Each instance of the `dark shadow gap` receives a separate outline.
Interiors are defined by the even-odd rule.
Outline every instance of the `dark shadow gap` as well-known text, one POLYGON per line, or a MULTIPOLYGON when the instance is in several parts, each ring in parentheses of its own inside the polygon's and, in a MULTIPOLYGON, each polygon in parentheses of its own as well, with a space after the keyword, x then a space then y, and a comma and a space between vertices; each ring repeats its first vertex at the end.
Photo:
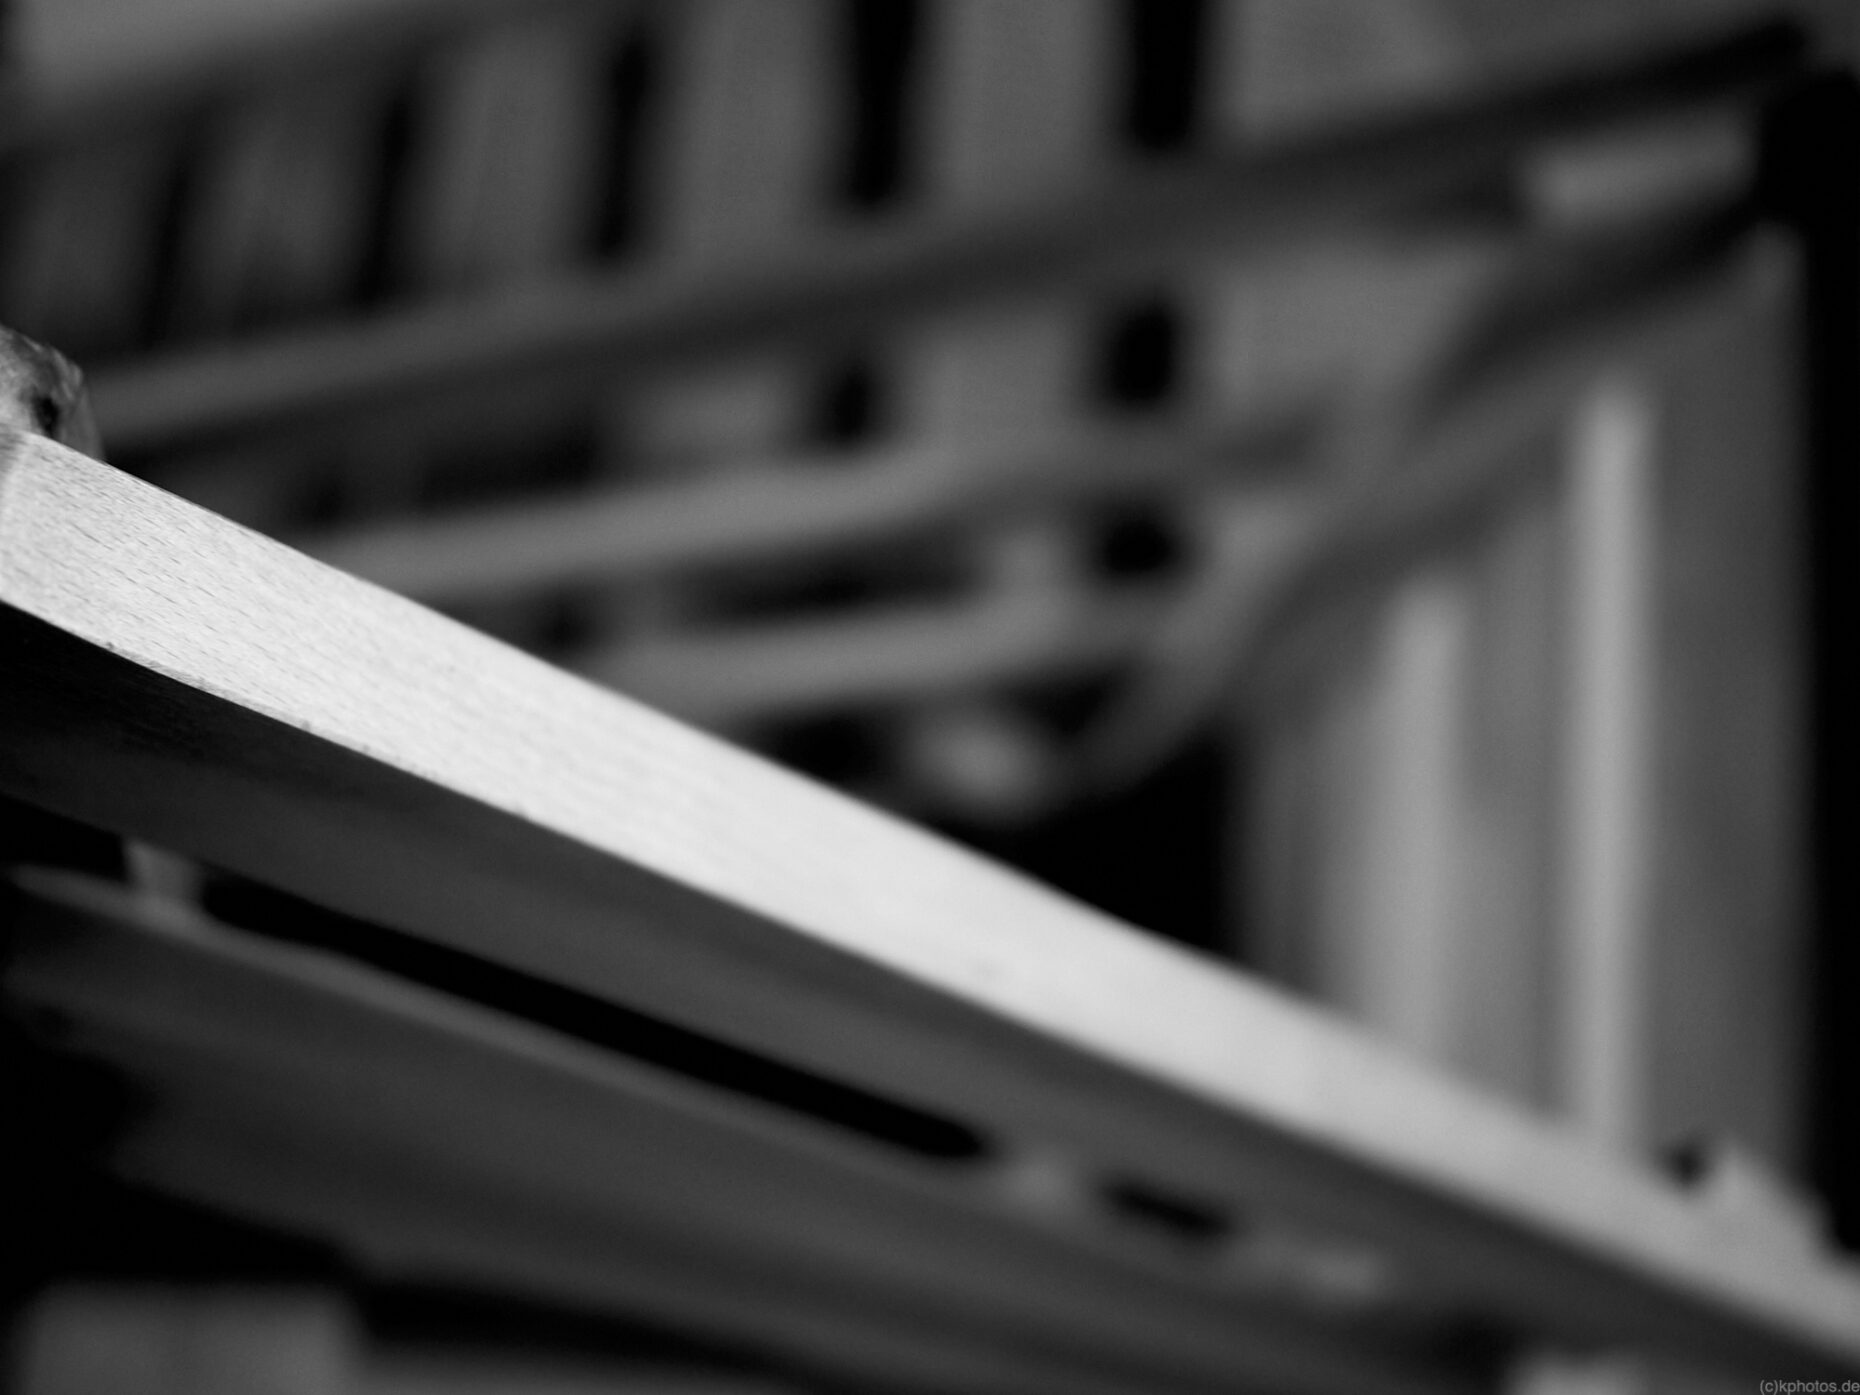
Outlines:
POLYGON ((855 208, 870 212, 894 204, 908 192, 910 172, 906 155, 914 58, 921 18, 916 0, 845 0, 842 11, 848 62, 848 104, 842 197, 855 208))
POLYGON ((1126 94, 1121 133, 1138 152, 1158 154, 1180 150, 1191 144, 1200 126, 1202 97, 1202 59, 1208 25, 1204 0, 1126 0, 1124 21, 1127 38, 1126 94))
POLYGON ((208 915, 263 936, 331 951, 417 983, 729 1093, 784 1109, 920 1156, 951 1161, 979 1159, 989 1151, 981 1135, 961 1123, 771 1059, 620 1005, 321 907, 278 890, 219 873, 208 879, 201 900, 208 915))

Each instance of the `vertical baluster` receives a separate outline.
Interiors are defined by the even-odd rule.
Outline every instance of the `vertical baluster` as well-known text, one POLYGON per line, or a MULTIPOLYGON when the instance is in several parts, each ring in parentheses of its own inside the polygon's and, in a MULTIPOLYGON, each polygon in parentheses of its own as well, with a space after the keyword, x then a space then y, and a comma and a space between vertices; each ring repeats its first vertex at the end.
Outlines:
POLYGON ((1437 1059, 1447 1059, 1454 1034, 1453 1005, 1467 933, 1462 893, 1469 876, 1462 741, 1469 717, 1466 700, 1472 603, 1465 568, 1454 559, 1432 562, 1380 600, 1366 759, 1359 772, 1365 841, 1360 851, 1363 898, 1342 933, 1350 943, 1355 974, 1342 987, 1346 1004, 1382 1032, 1437 1059))
POLYGON ((1307 970, 1299 985, 1326 1000, 1349 1006, 1362 978, 1363 948, 1353 933, 1364 919, 1366 849, 1373 826, 1362 793, 1364 777, 1373 757, 1378 659, 1372 618, 1358 615, 1342 640, 1342 650, 1306 679, 1303 700, 1310 704, 1317 731, 1303 779, 1311 793, 1302 810, 1306 818, 1298 834, 1304 850, 1301 870, 1311 879, 1300 897, 1308 917, 1288 932, 1309 943, 1292 948, 1307 970))
POLYGON ((1310 835, 1316 791, 1312 779, 1320 719, 1309 702, 1291 702, 1265 732, 1242 731, 1234 739, 1243 757, 1235 786, 1228 791, 1231 812, 1224 833, 1227 874, 1224 880, 1227 950, 1250 966, 1267 970, 1280 981, 1301 989, 1313 984, 1311 922, 1312 874, 1307 864, 1313 852, 1310 835))
POLYGON ((327 74, 279 93, 252 93, 217 114, 202 154, 196 195, 186 213, 177 271, 176 324, 184 333, 221 334, 262 322, 300 318, 342 309, 359 292, 372 217, 370 208, 386 95, 385 75, 370 72, 359 82, 346 73, 333 80, 327 74))
MULTIPOLYGON (((710 0, 691 8, 664 36, 663 86, 671 101, 657 185, 653 192, 655 234, 663 264, 670 268, 716 265, 755 255, 808 232, 824 215, 832 142, 839 138, 830 69, 830 14, 824 0, 710 0)), ((790 443, 801 421, 810 366, 787 357, 695 371, 656 390, 639 405, 634 424, 640 449, 676 468, 678 460, 708 460, 776 449, 790 443)))
MULTIPOLYGON (((466 31, 431 55, 417 82, 404 187, 389 191, 395 207, 389 261, 392 292, 427 297, 490 293, 568 272, 593 250, 601 189, 599 170, 611 48, 630 11, 624 7, 558 10, 466 31)), ((550 450, 576 450, 560 401, 507 401, 492 394, 425 442, 408 442, 403 435, 355 445, 345 469, 357 482, 345 490, 352 498, 421 499, 442 504, 451 493, 475 498, 524 487, 533 477, 565 469, 550 450)), ((510 596, 471 607, 462 617, 514 643, 533 647, 546 642, 556 613, 550 597, 510 596)))
MULTIPOLYGON (((1111 117, 1108 72, 1111 56, 1110 6, 1100 0, 945 0, 928 11, 921 159, 925 198, 948 210, 974 211, 1016 205, 1085 181, 1106 158, 1111 117)), ((908 429, 960 446, 1009 439, 1036 439, 1077 411, 1091 351, 1089 308, 1070 303, 1052 308, 985 310, 927 328, 904 351, 906 381, 900 386, 908 429)), ((1063 539, 1047 527, 998 533, 990 542, 990 567, 1002 580, 1020 576, 1049 582, 1065 570, 1063 539)))
POLYGON ((52 149, 32 157, 24 169, 15 207, 8 210, 4 320, 80 359, 135 348, 151 326, 162 271, 160 233, 172 194, 180 133, 173 128, 117 134, 75 150, 52 149))
POLYGON ((1809 959, 1805 840, 1808 745, 1802 729, 1807 674, 1796 338, 1799 288, 1793 251, 1776 241, 1754 245, 1712 326, 1689 342, 1659 386, 1650 653, 1654 673, 1647 777, 1651 852, 1647 992, 1645 1137, 1660 1146, 1702 1131, 1732 1141, 1786 1173, 1802 1161, 1807 1021, 1800 1002, 1809 959))
MULTIPOLYGON (((1259 654, 1261 671, 1244 676, 1258 696, 1244 713, 1251 780, 1240 794, 1247 854, 1234 860, 1243 883, 1231 899, 1241 910, 1242 951, 1258 968, 1320 998, 1342 1002, 1358 974, 1348 930, 1360 914, 1360 852, 1366 821, 1359 795, 1370 727, 1373 632, 1359 617, 1328 635, 1334 657, 1287 676, 1282 654, 1259 654)), ((1363 266, 1322 248, 1212 262, 1194 280, 1184 389, 1193 407, 1217 419, 1336 389, 1336 336, 1319 327, 1328 307, 1359 293, 1363 266)), ((1206 16, 1204 132, 1209 143, 1235 150, 1256 143, 1256 89, 1266 80, 1256 30, 1261 17, 1251 0, 1214 0, 1206 16)), ((1314 453, 1308 467, 1315 473, 1327 462, 1314 453)))
MULTIPOLYGON (((924 13, 923 93, 918 138, 923 200, 946 210, 976 211, 1010 206, 1088 180, 1109 154, 1116 113, 1111 88, 1114 10, 1103 0, 942 0, 924 13)), ((898 350, 900 414, 907 432, 960 448, 1038 439, 1080 411, 1092 353, 1092 309, 1076 302, 1049 306, 989 308, 927 325, 898 350)), ((906 766, 972 814, 1014 815, 1017 807, 1040 801, 1043 754, 1023 749, 1036 729, 980 699, 928 708, 904 728, 906 766), (1022 773, 1016 781, 959 782, 959 771, 969 766, 1022 773), (998 752, 981 763, 960 758, 971 747, 998 752)), ((1038 605, 1063 603, 1066 589, 1075 585, 1075 539, 1055 523, 1037 521, 991 530, 980 545, 981 583, 1006 597, 1019 593, 1038 605)))
MULTIPOLYGON (((829 7, 823 0, 706 0, 668 13, 654 53, 654 90, 663 98, 645 188, 644 238, 659 265, 671 274, 753 258, 816 227, 826 211, 829 166, 839 132, 829 7)), ((696 367, 641 390, 620 392, 608 414, 602 469, 613 473, 675 475, 753 456, 772 459, 793 446, 805 414, 814 366, 796 356, 766 356, 696 367)), ((624 638, 676 623, 692 597, 669 584, 635 586, 601 605, 597 625, 624 638)))
POLYGON ((427 75, 419 164, 411 171, 399 251, 403 278, 414 289, 442 292, 532 279, 561 269, 587 250, 596 216, 598 141, 603 122, 608 35, 626 16, 620 11, 592 15, 578 11, 529 17, 472 32, 435 55, 427 75))
POLYGON ((1462 769, 1465 812, 1461 825, 1470 875, 1463 883, 1464 938, 1447 1045, 1448 1057, 1477 1078, 1539 1105, 1553 1101, 1551 979, 1556 863, 1556 773, 1561 722, 1558 683, 1566 641, 1563 605, 1567 576, 1565 509, 1556 487, 1548 481, 1528 487, 1472 548, 1469 599, 1473 609, 1462 769))
POLYGON ((1480 538, 1466 540, 1357 596, 1361 623, 1326 635, 1297 686, 1261 706, 1254 738, 1274 779, 1256 790, 1249 824, 1261 857, 1279 860, 1254 871, 1266 884, 1245 902, 1265 917, 1288 905, 1298 920, 1251 926, 1268 970, 1285 973, 1403 1045, 1524 1099, 1547 1103, 1551 1077, 1547 990, 1557 795, 1553 773, 1561 717, 1555 683, 1561 649, 1562 504, 1550 490, 1533 489, 1507 505, 1480 538), (1334 733, 1314 761, 1296 733, 1306 720, 1334 733))
POLYGON ((1565 799, 1562 970, 1558 984, 1563 1026, 1561 1082, 1567 1107, 1582 1127, 1610 1142, 1624 1145, 1637 1138, 1645 1112, 1644 996, 1649 854, 1649 745, 1653 674, 1650 668, 1655 421, 1653 397, 1642 385, 1616 378, 1595 390, 1576 412, 1571 445, 1571 649, 1566 702, 1569 720, 1565 799))
MULTIPOLYGON (((1385 241, 1345 227, 1298 246, 1205 266, 1183 304, 1188 314, 1184 396, 1191 409, 1218 418, 1307 403, 1329 403, 1335 429, 1309 462, 1312 487, 1325 487, 1336 472, 1387 469, 1416 369, 1503 260, 1504 248, 1495 236, 1468 233, 1385 241)), ((1273 1, 1215 0, 1206 13, 1204 124, 1209 141, 1235 149, 1266 149, 1283 128, 1284 85, 1301 83, 1297 38, 1338 19, 1333 6, 1308 23, 1273 1)), ((1264 880, 1363 876, 1351 860, 1371 846, 1362 812, 1342 793, 1336 802, 1290 793, 1302 786, 1321 791, 1329 781, 1318 764, 1297 776, 1287 766, 1316 759, 1322 744, 1297 743, 1281 757, 1273 749, 1298 716, 1278 699, 1249 711, 1244 744, 1277 773, 1259 792, 1244 823, 1259 836, 1289 818, 1305 831, 1270 835, 1303 850, 1287 870, 1258 864, 1270 854, 1239 860, 1264 880)), ((1326 915, 1356 916, 1364 898, 1311 887, 1236 894, 1244 930, 1269 957, 1284 947, 1291 959, 1262 965, 1277 973, 1309 957, 1292 950, 1287 940, 1306 935, 1349 938, 1342 923, 1318 924, 1326 915), (1305 908, 1303 928, 1261 922, 1274 903, 1305 908)), ((1358 690, 1377 681, 1338 655, 1331 667, 1340 690, 1335 717, 1401 708, 1358 690)), ((1365 10, 1357 23, 1368 34, 1411 21, 1365 10)), ((1375 627, 1345 626, 1341 632, 1380 653, 1375 627)), ((1358 35, 1340 34, 1333 39, 1373 68, 1374 53, 1359 54, 1358 35)), ((1347 65, 1326 77, 1362 81, 1347 65)), ((1419 643, 1429 627, 1419 623, 1408 631, 1419 643)), ((1237 599, 1227 613, 1244 617, 1248 608, 1237 599)), ((1261 568, 1259 584, 1272 585, 1273 570, 1261 568)), ((1268 682, 1263 687, 1285 696, 1286 685, 1268 682)), ((1229 637, 1209 633, 1210 650, 1229 637)), ((1267 670, 1278 661, 1261 654, 1267 670)))
MULTIPOLYGON (((1274 780, 1258 789, 1249 822, 1266 856, 1295 856, 1292 866, 1256 869, 1268 888, 1244 901, 1270 916, 1274 906, 1301 908, 1302 923, 1251 927, 1268 964, 1413 1049, 1521 1095, 1541 1099, 1546 1075, 1539 976, 1544 950, 1550 709, 1520 678, 1539 669, 1553 609, 1550 550, 1521 541, 1509 555, 1502 537, 1441 555, 1366 598, 1361 624, 1344 627, 1300 687, 1326 737, 1277 750, 1302 719, 1270 704, 1258 711, 1255 738, 1274 780), (1303 828, 1263 834, 1284 819, 1303 828)), ((1425 243, 1387 244, 1345 237, 1215 276, 1204 298, 1200 390, 1225 407, 1329 396, 1340 416, 1333 458, 1313 460, 1315 470, 1388 471, 1413 425, 1407 414, 1435 343, 1451 341, 1456 316, 1503 262, 1503 245, 1482 236, 1441 232, 1425 243)), ((1422 32, 1425 6, 1364 20, 1368 32, 1395 25, 1404 40, 1378 55, 1335 28, 1335 6, 1301 17, 1276 4, 1227 3, 1216 11, 1212 121, 1222 140, 1266 144, 1287 124, 1344 114, 1446 59, 1444 47, 1422 32)), ((1551 505, 1538 500, 1495 529, 1547 529, 1551 505)))
MULTIPOLYGON (((1313 719, 1332 734, 1321 758, 1301 777, 1283 770, 1258 791, 1253 827, 1263 849, 1291 844, 1296 861, 1260 869, 1263 893, 1304 912, 1297 923, 1257 928, 1270 966, 1412 1049, 1521 1098, 1547 1103, 1551 1078, 1545 975, 1549 968, 1558 708, 1562 505, 1550 489, 1530 488, 1488 522, 1488 531, 1419 562, 1392 582, 1364 586, 1354 601, 1358 622, 1321 638, 1295 696, 1269 705, 1258 737, 1269 769, 1298 758, 1300 725, 1313 719), (1272 828, 1280 819, 1302 825, 1296 833, 1272 828)), ((1538 441, 1509 449, 1540 452, 1538 441)))
MULTIPOLYGON (((382 135, 392 91, 390 73, 362 64, 359 71, 333 75, 323 71, 277 90, 245 90, 213 111, 199 154, 192 197, 181 211, 169 328, 183 337, 221 338, 275 322, 287 323, 352 310, 362 291, 376 219, 382 135)), ((286 532, 302 526, 304 510, 320 499, 351 509, 359 496, 409 484, 404 460, 345 464, 339 484, 324 478, 330 463, 319 453, 252 442, 154 462, 164 486, 262 531, 286 532)))

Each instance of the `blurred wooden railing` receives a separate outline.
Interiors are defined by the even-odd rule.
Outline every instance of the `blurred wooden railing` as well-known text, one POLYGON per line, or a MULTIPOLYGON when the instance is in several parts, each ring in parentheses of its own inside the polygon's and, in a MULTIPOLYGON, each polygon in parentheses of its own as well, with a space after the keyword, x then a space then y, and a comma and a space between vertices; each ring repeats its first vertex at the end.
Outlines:
MULTIPOLYGON (((215 507, 359 565, 399 552, 377 575, 439 601, 476 599, 475 621, 605 677, 628 673, 645 611, 607 584, 640 579, 678 530, 639 550, 658 495, 739 463, 774 467, 767 490, 850 512, 839 540, 814 532, 855 592, 940 588, 958 616, 995 613, 944 561, 858 563, 860 502, 890 457, 966 459, 976 501, 993 498, 1003 460, 1056 458, 1087 437, 1264 435, 1298 412, 1333 417, 1352 380, 1395 376, 1484 297, 1528 286, 1538 250, 1533 175, 1590 132, 1684 129, 1709 166, 1678 201, 1738 198, 1744 117, 1799 61, 1800 41, 1786 25, 1756 25, 1589 71, 1354 130, 1264 140, 1250 106, 1224 116, 1227 11, 1205 14, 1200 136, 1184 117, 1169 161, 1145 160, 1108 114, 1131 99, 1115 42, 1133 21, 1111 6, 928 7, 917 19, 918 119, 890 154, 895 184, 864 214, 844 145, 845 70, 883 66, 855 8, 560 8, 518 42, 496 16, 414 38, 390 24, 373 48, 358 34, 341 57, 276 69, 276 92, 235 85, 221 102, 168 97, 167 116, 69 100, 17 158, 26 196, 14 221, 10 318, 89 358, 112 456, 215 507), (826 452, 847 480, 844 500, 802 470, 836 390, 866 400, 856 453, 826 452), (505 542, 549 525, 549 479, 572 479, 588 511, 526 555, 554 557, 526 577, 505 542), (424 586, 417 569, 457 537, 483 549, 474 579, 424 586), (1121 338, 1149 387, 1094 386, 1121 338), (510 532, 447 517, 446 497, 485 497, 510 532), (562 446, 498 447, 522 423, 562 446), (1030 143, 999 176, 976 172, 1014 141, 1030 143), (1493 220, 1480 206, 1521 192, 1521 215, 1493 220), (1135 413, 1116 399, 1133 391, 1161 398, 1135 413), (398 131, 391 161, 365 136, 398 131), (306 531, 304 509, 341 523, 306 531), (120 354, 151 333, 154 351, 120 354)), ((976 577, 1038 575, 1038 588, 1095 587, 1101 511, 1027 506, 976 577)), ((1197 571, 1209 546, 1192 520, 1206 489, 1135 489, 1137 517, 1197 571)), ((896 645, 905 674, 942 671, 956 644, 913 645, 922 598, 910 594, 896 645)), ((739 543, 769 522, 721 483, 689 496, 693 517, 735 507, 739 543)), ((1612 247, 1612 229, 1562 252, 1569 263, 1612 247)), ((1053 637, 1054 680, 1072 677, 1074 646, 1053 637)), ((1682 229, 1641 264, 1687 255, 1682 229)), ((1309 478, 1326 470, 1321 440, 1301 449, 1309 478)), ((753 563, 752 547, 696 569, 753 563)), ((1089 594, 1048 614, 1089 613, 1089 594)), ((861 614, 847 644, 876 627, 861 614)))

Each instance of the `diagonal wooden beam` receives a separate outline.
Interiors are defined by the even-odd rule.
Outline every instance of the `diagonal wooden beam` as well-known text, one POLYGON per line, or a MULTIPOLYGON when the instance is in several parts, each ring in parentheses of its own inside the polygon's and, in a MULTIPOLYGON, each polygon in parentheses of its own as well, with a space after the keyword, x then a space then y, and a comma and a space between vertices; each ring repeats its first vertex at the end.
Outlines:
POLYGON ((224 866, 343 912, 659 1017, 1011 1138, 1060 1147, 1091 1171, 1129 1176, 1242 1213, 1264 1210, 1378 1252, 1443 1302, 1514 1331, 1669 1348, 1755 1375, 1780 1369, 1860 1373, 1860 1278, 1831 1259, 1753 1240, 1644 1166, 1411 1063, 1245 976, 1144 936, 1065 897, 289 551, 49 441, 13 435, 0 456, 0 787, 12 796, 224 866))

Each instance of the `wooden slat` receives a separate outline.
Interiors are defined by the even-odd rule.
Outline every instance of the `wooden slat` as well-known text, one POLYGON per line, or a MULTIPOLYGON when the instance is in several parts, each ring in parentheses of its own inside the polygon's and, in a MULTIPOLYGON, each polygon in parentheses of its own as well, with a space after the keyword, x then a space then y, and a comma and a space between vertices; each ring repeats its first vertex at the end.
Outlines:
POLYGON ((1468 834, 1478 870, 1465 890, 1467 921, 1478 929, 1463 946, 1451 1059, 1472 1077, 1540 1106, 1551 1101, 1551 1015, 1548 1000, 1558 687, 1562 635, 1558 623, 1566 519, 1555 491, 1527 467, 1503 517, 1495 520, 1491 535, 1473 548, 1474 664, 1468 699, 1474 714, 1466 738, 1468 834))
POLYGON ((1682 113, 1698 102, 1748 102, 1790 70, 1799 46, 1787 32, 1768 29, 1649 65, 1641 65, 1271 155, 1232 155, 1197 166, 1132 172, 1034 213, 927 220, 828 237, 727 270, 588 274, 459 306, 428 307, 383 317, 364 328, 300 334, 263 344, 179 356, 93 377, 99 421, 118 451, 152 449, 185 438, 286 423, 309 424, 331 411, 404 404, 419 393, 462 394, 529 375, 583 374, 594 385, 618 371, 660 372, 680 360, 755 349, 786 339, 842 335, 946 303, 953 294, 1010 300, 1176 266, 1185 253, 1217 244, 1231 252, 1298 239, 1316 229, 1401 211, 1488 178, 1533 141, 1651 108, 1682 113))
POLYGON ((499 1290, 537 1285, 555 1299, 616 1302, 647 1318, 687 1322, 718 1336, 756 1336, 790 1357, 843 1368, 884 1388, 1158 1391, 1469 1392, 1476 1372, 1421 1359, 1422 1341, 1361 1334, 1199 1263, 1120 1243, 1113 1220, 1084 1213, 1063 1225, 993 1187, 987 1164, 929 1163, 458 1001, 319 954, 249 939, 95 883, 28 876, 36 895, 20 914, 8 984, 16 999, 72 1016, 70 1043, 121 1064, 150 1103, 115 1150, 116 1166, 130 1178, 264 1218, 333 1230, 397 1279, 470 1279, 499 1290), (765 1295, 759 1317, 725 1294, 754 1275, 765 1295), (593 1263, 561 1240, 562 1225, 576 1226, 595 1243, 593 1263))
POLYGON ((1399 583, 1376 627, 1368 704, 1367 748, 1360 763, 1343 773, 1341 798, 1358 802, 1365 836, 1356 873, 1361 897, 1351 921, 1337 928, 1345 965, 1339 1000, 1376 1031, 1442 1065, 1450 1063, 1455 982, 1464 969, 1464 943, 1484 929, 1466 916, 1461 881, 1468 869, 1460 737, 1469 717, 1465 704, 1473 616, 1467 578, 1459 567, 1435 565, 1399 583))
POLYGON ((1559 1034, 1558 1088, 1573 1118, 1600 1136, 1625 1143, 1644 1141, 1649 911, 1655 832, 1649 795, 1654 755, 1654 647, 1656 395, 1624 370, 1601 384, 1576 407, 1570 473, 1572 532, 1567 759, 1560 834, 1565 856, 1559 902, 1565 909, 1557 951, 1559 1034))
POLYGON ((1527 1328, 1680 1346, 1736 1369, 1860 1369, 1860 1281, 1798 1255, 1761 1252, 1644 1168, 1410 1065, 1251 981, 1144 937, 1069 900, 202 513, 120 473, 37 438, 13 437, 0 464, 0 598, 10 670, 0 697, 0 782, 11 795, 229 867, 341 910, 421 935, 1001 1132, 1051 1139, 1084 1162, 1230 1207, 1261 1207, 1381 1250, 1443 1297, 1527 1328))

